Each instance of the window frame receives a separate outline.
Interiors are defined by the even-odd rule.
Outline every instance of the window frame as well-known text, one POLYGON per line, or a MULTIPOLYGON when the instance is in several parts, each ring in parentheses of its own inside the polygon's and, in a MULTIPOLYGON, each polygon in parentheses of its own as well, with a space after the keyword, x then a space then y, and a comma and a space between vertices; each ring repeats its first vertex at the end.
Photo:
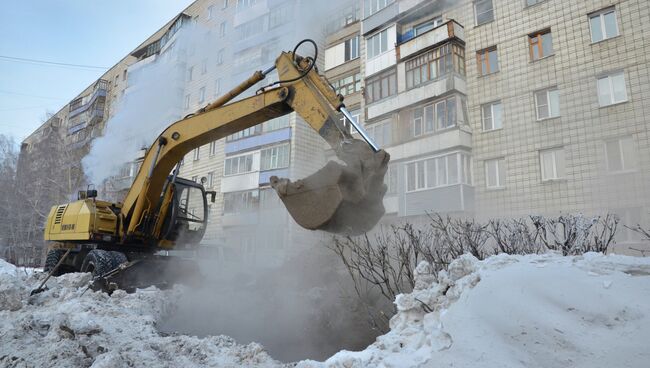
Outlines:
POLYGON ((376 58, 389 51, 388 38, 388 32, 391 27, 388 27, 382 30, 381 30, 366 38, 366 52, 368 60, 376 58), (379 51, 375 55, 376 49, 375 51, 373 44, 373 40, 376 36, 380 40, 378 41, 379 51), (386 49, 382 51, 382 33, 385 39, 386 49))
POLYGON ((485 179, 486 189, 491 190, 501 190, 506 188, 506 162, 505 157, 498 157, 496 158, 488 159, 484 161, 485 175, 485 179), (489 182, 489 162, 496 162, 496 176, 497 184, 491 186, 489 182), (502 171, 503 171, 503 179, 499 176, 502 171), (503 163, 503 170, 502 170, 501 166, 503 163))
POLYGON ((627 89, 627 84, 624 70, 612 72, 601 75, 596 78, 598 99, 599 107, 603 108, 629 102, 629 97, 627 89), (619 101, 613 100, 615 99, 614 86, 614 77, 618 76, 622 76, 624 86, 623 90, 625 93, 625 98, 619 101), (601 104, 600 81, 604 79, 607 79, 608 90, 610 98, 609 103, 605 104, 601 104))
POLYGON ((254 165, 254 153, 248 153, 244 154, 239 155, 226 157, 224 161, 224 167, 223 176, 226 177, 248 174, 256 171, 254 165), (237 171, 236 173, 232 173, 232 163, 234 159, 237 159, 238 170, 240 165, 240 160, 244 159, 245 161, 244 165, 247 165, 248 157, 250 157, 250 170, 242 171, 237 171), (230 167, 231 168, 230 173, 227 173, 227 169, 228 167, 227 162, 229 161, 231 162, 230 167))
POLYGON ((527 35, 527 39, 529 51, 530 62, 534 62, 545 59, 554 55, 555 55, 555 48, 553 44, 553 37, 552 30, 551 27, 536 31, 527 35), (551 50, 549 55, 544 55, 543 35, 550 35, 551 50), (539 57, 537 58, 534 57, 534 50, 536 46, 538 53, 539 57), (532 42, 534 38, 538 38, 536 42, 532 42))
POLYGON ((277 170, 290 167, 290 160, 291 151, 289 142, 284 144, 276 145, 262 149, 260 151, 260 171, 270 171, 277 170), (265 168, 264 165, 265 156, 264 152, 271 152, 270 154, 269 163, 270 161, 269 167, 265 168), (280 162, 281 156, 286 157, 286 162, 280 162), (286 156, 281 153, 281 149, 286 149, 286 156), (276 165, 272 164, 274 159, 276 165), (275 149, 276 154, 273 154, 275 149))
POLYGON ((499 130, 503 129, 503 104, 501 100, 497 100, 495 101, 489 102, 481 105, 481 112, 482 132, 490 132, 499 130), (500 126, 497 128, 495 128, 494 119, 495 115, 494 110, 495 105, 499 105, 501 109, 500 118, 500 126), (485 123, 486 119, 485 114, 485 110, 486 106, 490 108, 490 120, 492 128, 486 130, 486 125, 485 123))
POLYGON ((492 0, 474 0, 472 4, 473 6, 475 26, 476 27, 493 22, 494 22, 495 18, 495 14, 494 1, 492 0), (487 21, 484 21, 480 23, 478 19, 479 17, 477 6, 478 3, 487 2, 489 1, 491 5, 491 7, 490 11, 482 13, 483 14, 490 12, 492 13, 491 19, 487 21))
POLYGON ((467 174, 471 175, 471 168, 465 168, 463 162, 467 163, 471 163, 471 155, 463 151, 455 151, 447 153, 404 162, 405 194, 413 193, 428 190, 432 190, 457 185, 471 185, 471 178, 465 178, 469 183, 465 183, 463 179, 467 174), (449 161, 455 162, 456 171, 456 178, 455 182, 450 182, 450 176, 449 161), (409 167, 414 167, 414 188, 410 190, 409 167), (439 174, 441 173, 440 160, 444 161, 444 170, 445 176, 444 181, 440 180, 439 174), (428 174, 432 163, 435 179, 435 183, 429 183, 430 178, 433 176, 428 174), (420 166, 422 169, 421 176, 418 170, 420 166), (468 160, 464 160, 464 156, 469 156, 468 160), (422 184, 420 187, 420 178, 422 184))
POLYGON ((367 104, 372 104, 386 99, 397 94, 398 89, 397 82, 397 69, 394 67, 376 74, 370 77, 365 77, 365 95, 367 104), (388 80, 386 82, 388 90, 386 95, 383 94, 384 86, 383 80, 388 80), (375 99, 374 98, 375 87, 379 88, 379 98, 375 99), (394 84, 394 88, 390 87, 394 84))
POLYGON ((494 45, 483 49, 476 52, 477 61, 477 65, 478 75, 481 77, 489 75, 496 73, 500 71, 500 67, 498 55, 498 49, 497 45, 494 45), (496 59, 496 63, 497 65, 495 70, 492 70, 490 62, 490 53, 494 52, 496 59), (483 73, 483 68, 485 62, 487 72, 483 73))
POLYGON ((542 183, 546 182, 561 181, 567 179, 566 161, 566 156, 564 151, 564 147, 554 147, 540 150, 539 153, 540 175, 542 183), (543 156, 546 153, 552 153, 553 173, 554 177, 545 177, 545 170, 543 156), (558 170, 558 164, 557 153, 562 151, 563 160, 564 172, 562 176, 559 175, 558 170))
POLYGON ((561 115, 559 89, 557 86, 549 87, 544 89, 538 90, 533 92, 533 97, 535 106, 536 118, 537 121, 541 121, 553 119, 561 117, 561 115), (546 105, 548 109, 548 117, 540 117, 539 110, 540 105, 538 104, 538 100, 537 95, 540 93, 545 93, 545 97, 546 105), (557 91, 557 115, 551 115, 551 97, 550 93, 556 91, 557 91))
MULTIPOLYGON (((627 136, 617 137, 617 138, 605 140, 603 145, 605 153, 605 162, 606 172, 609 174, 617 174, 635 172, 638 170, 638 157, 635 157, 630 164, 625 163, 627 162, 624 147, 628 144, 634 148, 635 144, 633 136, 629 135, 627 136), (621 169, 617 170, 610 168, 610 152, 608 148, 608 143, 616 142, 620 159, 621 169), (631 142, 623 142, 628 140, 631 142)), ((638 152, 634 149, 632 153, 638 156, 638 152)))
POLYGON ((193 150, 193 161, 197 161, 200 160, 200 147, 198 147, 193 150))
POLYGON ((618 24, 618 13, 615 4, 614 6, 610 6, 594 12, 587 14, 588 19, 590 34, 591 43, 594 44, 609 40, 620 36, 620 28, 618 24), (615 35, 608 37, 606 35, 606 30, 605 15, 614 12, 615 28, 615 35), (591 20, 596 17, 598 17, 601 28, 603 34, 603 38, 597 41, 594 40, 594 35, 591 20))

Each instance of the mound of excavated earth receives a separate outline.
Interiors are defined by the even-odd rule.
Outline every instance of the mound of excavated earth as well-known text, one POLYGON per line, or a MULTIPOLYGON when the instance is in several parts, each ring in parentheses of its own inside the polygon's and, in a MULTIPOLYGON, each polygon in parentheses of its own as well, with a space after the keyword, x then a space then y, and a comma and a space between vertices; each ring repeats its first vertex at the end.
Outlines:
MULTIPOLYGON (((432 275, 428 264, 423 262, 416 268, 417 282, 413 293, 401 295, 395 300, 399 312, 391 321, 391 330, 362 352, 340 352, 324 362, 304 361, 296 365, 303 368, 334 367, 647 367, 650 357, 650 259, 593 254, 577 257, 565 257, 550 254, 537 256, 495 256, 481 262, 468 255, 452 263, 448 272, 432 275)), ((151 288, 128 294, 119 291, 110 296, 98 292, 84 291, 89 276, 82 274, 65 275, 47 282, 50 290, 32 297, 28 293, 44 275, 27 275, 0 259, 0 367, 262 367, 283 366, 280 362, 273 360, 259 344, 239 345, 226 336, 202 338, 186 336, 163 336, 156 330, 156 322, 172 311, 183 294, 183 289, 163 291, 151 288)))

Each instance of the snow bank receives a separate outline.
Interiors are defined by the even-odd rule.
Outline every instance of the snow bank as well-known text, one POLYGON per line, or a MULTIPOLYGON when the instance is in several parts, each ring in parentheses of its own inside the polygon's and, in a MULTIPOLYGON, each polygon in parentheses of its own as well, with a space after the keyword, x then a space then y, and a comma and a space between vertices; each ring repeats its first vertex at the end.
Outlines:
POLYGON ((25 275, 15 271, 13 266, 0 260, 0 367, 202 367, 207 366, 236 367, 240 366, 257 367, 279 366, 280 362, 271 359, 259 344, 238 345, 230 337, 216 336, 202 339, 188 336, 161 336, 156 329, 156 322, 171 310, 182 294, 182 289, 163 291, 153 288, 145 289, 129 295, 119 290, 111 296, 98 292, 84 291, 89 279, 89 274, 68 274, 48 281, 49 290, 29 298, 29 290, 36 287, 44 275, 25 275))
MULTIPOLYGON (((450 265, 449 270, 434 277, 428 264, 422 263, 416 268, 417 282, 415 291, 396 298, 398 314, 391 319, 391 330, 362 352, 340 352, 324 362, 304 361, 297 364, 300 368, 351 367, 646 367, 650 358, 650 259, 592 254, 576 257, 565 257, 550 254, 523 256, 498 255, 481 262, 470 256, 464 256, 450 265)), ((162 336, 156 329, 156 322, 171 311, 182 296, 182 289, 163 291, 151 288, 132 294, 117 292, 110 296, 89 291, 82 295, 89 276, 81 274, 65 275, 49 282, 50 290, 31 298, 28 291, 38 284, 38 275, 26 276, 12 271, 12 266, 0 261, 0 367, 73 367, 80 366, 103 367, 191 367, 206 366, 229 367, 271 367, 283 365, 270 357, 259 344, 239 345, 226 336, 200 338, 185 336, 162 336)))
POLYGON ((391 321, 391 330, 362 352, 340 352, 323 363, 302 361, 297 367, 412 367, 416 366, 455 367, 647 367, 650 355, 650 259, 603 255, 590 253, 580 257, 562 257, 554 254, 522 256, 499 255, 481 262, 470 256, 464 256, 450 266, 449 271, 441 274, 436 284, 425 262, 418 266, 416 290, 412 294, 398 296, 396 303, 399 312, 391 321))

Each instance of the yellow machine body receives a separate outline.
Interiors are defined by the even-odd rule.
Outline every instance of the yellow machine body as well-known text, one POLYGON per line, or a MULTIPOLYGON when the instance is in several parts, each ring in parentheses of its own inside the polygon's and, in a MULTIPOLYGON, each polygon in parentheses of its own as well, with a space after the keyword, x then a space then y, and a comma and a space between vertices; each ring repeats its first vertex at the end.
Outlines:
POLYGON ((77 201, 62 205, 52 207, 48 216, 44 236, 45 240, 58 242, 67 241, 115 241, 117 232, 117 216, 110 207, 115 205, 109 202, 90 199, 83 199, 77 201))

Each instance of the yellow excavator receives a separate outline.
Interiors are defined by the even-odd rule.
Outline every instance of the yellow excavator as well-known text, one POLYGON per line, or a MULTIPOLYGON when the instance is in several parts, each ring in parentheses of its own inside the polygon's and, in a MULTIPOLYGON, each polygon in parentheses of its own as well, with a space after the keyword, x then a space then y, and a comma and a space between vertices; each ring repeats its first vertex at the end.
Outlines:
POLYGON ((164 286, 182 279, 192 278, 196 274, 197 264, 175 257, 159 255, 161 250, 191 249, 199 244, 206 229, 208 212, 208 199, 214 202, 216 193, 205 190, 201 184, 178 177, 181 159, 191 150, 250 127, 295 111, 330 145, 340 162, 331 161, 313 175, 297 181, 272 177, 270 183, 295 221, 303 228, 357 236, 372 229, 384 214, 383 199, 386 189, 384 179, 390 155, 378 147, 344 107, 343 99, 318 71, 315 65, 318 54, 317 45, 311 40, 303 40, 290 52, 282 52, 272 67, 265 71, 259 71, 229 92, 203 108, 166 128, 147 151, 140 169, 123 202, 119 203, 97 200, 97 190, 80 191, 78 201, 52 207, 47 220, 44 236, 49 246, 44 270, 55 276, 68 272, 91 272, 101 288, 133 288, 151 285, 164 286), (262 80, 275 69, 280 80, 258 90, 253 96, 232 102, 236 97, 262 80), (315 57, 301 57, 296 52, 303 43, 311 43, 315 50, 315 57), (358 132, 361 139, 352 138, 349 125, 358 132), (347 125, 341 118, 341 114, 346 117, 347 125))

